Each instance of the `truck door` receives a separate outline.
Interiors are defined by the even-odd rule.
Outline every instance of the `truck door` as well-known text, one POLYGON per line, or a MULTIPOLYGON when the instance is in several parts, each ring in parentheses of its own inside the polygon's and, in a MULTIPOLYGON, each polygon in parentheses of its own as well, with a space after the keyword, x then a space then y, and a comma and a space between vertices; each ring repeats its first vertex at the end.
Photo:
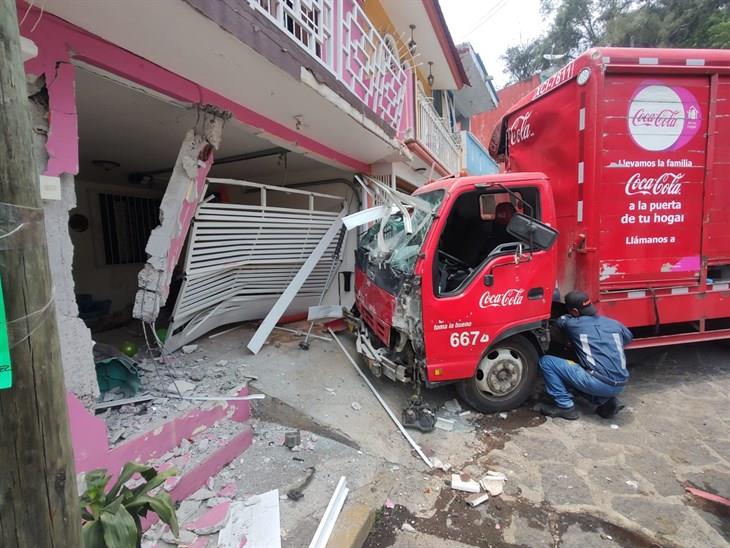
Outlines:
POLYGON ((546 181, 518 181, 511 184, 467 187, 456 196, 449 199, 450 208, 443 211, 427 242, 422 278, 423 321, 428 379, 433 382, 473 377, 477 365, 495 338, 549 318, 556 273, 556 246, 546 251, 533 248, 508 233, 506 227, 514 214, 525 213, 554 227, 554 204, 546 181))

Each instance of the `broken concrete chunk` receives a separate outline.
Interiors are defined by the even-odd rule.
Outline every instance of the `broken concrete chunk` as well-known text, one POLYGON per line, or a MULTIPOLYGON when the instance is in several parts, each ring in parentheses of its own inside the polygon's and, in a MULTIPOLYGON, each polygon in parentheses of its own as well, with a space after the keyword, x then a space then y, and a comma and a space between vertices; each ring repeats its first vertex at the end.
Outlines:
POLYGON ((476 507, 489 499, 489 493, 478 493, 471 496, 466 499, 467 504, 472 507, 476 507))
POLYGON ((221 530, 225 524, 228 518, 228 514, 231 502, 229 500, 217 505, 210 509, 197 519, 184 525, 183 528, 200 535, 207 535, 215 533, 221 530))
POLYGON ((215 492, 212 491, 206 488, 202 488, 197 491, 188 497, 189 500, 198 501, 203 501, 207 500, 216 496, 215 492))
POLYGON ((224 497, 232 498, 236 496, 238 489, 236 483, 232 482, 220 489, 219 496, 224 497))
POLYGON ((226 502, 230 502, 232 501, 228 498, 224 497, 213 497, 207 501, 206 505, 208 508, 212 508, 226 502))
POLYGON ((472 479, 467 475, 452 474, 451 481, 451 487, 454 489, 466 492, 475 493, 479 493, 481 489, 480 488, 480 484, 476 481, 472 479))
POLYGON ((451 469, 451 464, 442 462, 440 459, 434 457, 432 460, 432 464, 434 468, 447 472, 451 469))
POLYGON ((227 360, 219 360, 216 364, 216 366, 220 366, 223 367, 228 365, 229 361, 227 360))
POLYGON ((459 400, 454 399, 450 400, 449 400, 444 403, 444 408, 448 411, 452 413, 457 414, 461 412, 462 408, 458 401, 459 400))
POLYGON ((503 479, 487 476, 481 479, 479 483, 484 490, 488 493, 493 496, 498 496, 503 493, 504 487, 504 481, 503 479))
POLYGON ((194 345, 186 345, 182 347, 182 352, 185 354, 190 354, 194 352, 198 349, 198 345, 192 344, 194 345))
POLYGON ((188 454, 190 450, 192 444, 187 438, 183 438, 180 443, 173 451, 173 456, 177 457, 188 454))
POLYGON ((401 530, 411 533, 415 533, 417 532, 415 528, 410 524, 408 522, 404 522, 401 527, 401 530))
POLYGON ((176 380, 168 386, 166 390, 170 393, 175 394, 179 393, 184 395, 185 394, 191 392, 196 388, 195 384, 188 382, 184 380, 176 380))
POLYGON ((162 540, 168 544, 183 545, 188 546, 197 540, 197 535, 189 531, 181 529, 179 532, 179 536, 175 537, 171 531, 167 527, 162 536, 162 540))
POLYGON ((508 413, 504 412, 502 412, 498 415, 500 419, 505 420, 508 418, 508 413))
POLYGON ((177 511, 178 522, 185 522, 189 520, 198 513, 201 508, 201 501, 193 500, 189 498, 182 501, 177 511))
POLYGON ((447 419, 443 417, 436 417, 435 427, 441 430, 448 431, 453 431, 454 429, 455 421, 451 419, 447 419))

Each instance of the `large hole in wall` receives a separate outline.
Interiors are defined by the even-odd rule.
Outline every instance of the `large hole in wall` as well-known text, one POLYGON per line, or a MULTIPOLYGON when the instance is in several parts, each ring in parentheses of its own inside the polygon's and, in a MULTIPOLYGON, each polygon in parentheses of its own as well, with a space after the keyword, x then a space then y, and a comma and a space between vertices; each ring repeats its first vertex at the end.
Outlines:
MULTIPOLYGON (((169 101, 157 94, 100 73, 76 67, 76 94, 79 128, 79 171, 76 181, 77 206, 69 216, 69 230, 74 246, 74 278, 80 315, 93 331, 95 340, 117 345, 141 333, 138 325, 130 325, 137 286, 137 276, 147 258, 145 247, 151 231, 158 224, 160 204, 185 134, 198 120, 198 108, 169 101)), ((249 128, 232 120, 226 124, 220 149, 215 152, 216 162, 209 176, 242 179, 266 184, 296 186, 309 190, 353 196, 354 192, 342 179, 351 179, 352 175, 301 154, 289 151, 258 136, 249 128)), ((182 275, 182 259, 178 264, 165 309, 161 313, 156 325, 164 325, 171 312, 182 275)), ((216 199, 241 203, 258 198, 244 194, 226 195, 222 191, 216 199)), ((208 193, 218 191, 213 185, 208 193)))

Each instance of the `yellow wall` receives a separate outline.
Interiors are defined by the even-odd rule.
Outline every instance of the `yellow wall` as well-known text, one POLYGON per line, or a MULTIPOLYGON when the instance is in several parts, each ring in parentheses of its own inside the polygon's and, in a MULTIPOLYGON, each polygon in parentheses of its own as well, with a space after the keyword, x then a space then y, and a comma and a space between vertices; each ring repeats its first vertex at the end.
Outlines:
MULTIPOLYGON (((410 39, 410 28, 401 29, 397 29, 393 24, 379 0, 365 0, 362 4, 363 10, 374 26, 381 35, 390 34, 394 37, 398 45, 398 51, 402 58, 405 53, 411 66, 414 64, 413 58, 408 51, 407 43, 410 39)), ((416 69, 416 75, 427 95, 431 95, 432 91, 427 81, 428 65, 419 60, 420 65, 416 69)), ((414 30, 414 37, 417 44, 418 41, 419 27, 414 30)), ((432 31, 432 29, 420 29, 421 32, 428 31, 432 31)))

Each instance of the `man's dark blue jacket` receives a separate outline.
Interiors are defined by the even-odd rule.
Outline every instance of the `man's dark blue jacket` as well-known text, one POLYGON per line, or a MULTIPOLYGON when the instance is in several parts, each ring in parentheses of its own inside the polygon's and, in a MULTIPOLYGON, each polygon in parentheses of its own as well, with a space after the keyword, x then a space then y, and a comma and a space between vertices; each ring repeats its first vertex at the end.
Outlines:
POLYGON ((576 317, 565 315, 557 319, 557 325, 564 330, 571 342, 581 365, 590 372, 599 380, 614 385, 623 385, 628 381, 629 375, 626 365, 624 346, 632 341, 633 336, 629 330, 616 320, 598 315, 583 315, 576 317))

